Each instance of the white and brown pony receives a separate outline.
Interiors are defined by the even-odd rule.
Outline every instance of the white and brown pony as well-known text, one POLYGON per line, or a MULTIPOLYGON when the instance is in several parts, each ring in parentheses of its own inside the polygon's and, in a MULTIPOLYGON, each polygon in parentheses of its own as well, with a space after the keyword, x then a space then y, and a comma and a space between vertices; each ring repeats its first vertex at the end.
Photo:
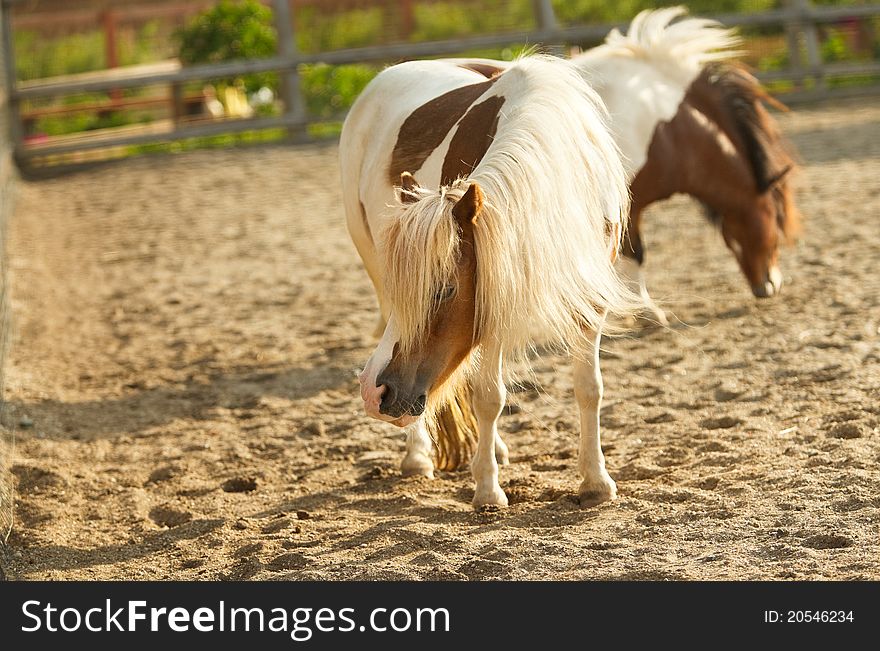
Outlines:
MULTIPOLYGON (((740 42, 733 32, 708 19, 687 18, 673 22, 687 12, 682 6, 642 12, 632 22, 626 36, 614 29, 603 44, 573 58, 571 62, 602 98, 609 111, 614 139, 623 153, 632 195, 628 234, 623 251, 624 270, 661 323, 667 322, 664 313, 651 301, 646 288, 644 270, 645 248, 641 233, 643 211, 648 205, 677 193, 689 194, 704 204, 708 216, 718 225, 755 297, 769 297, 779 293, 783 281, 778 262, 780 244, 790 242, 798 233, 800 221, 789 178, 794 164, 771 116, 763 106, 764 102, 775 104, 752 75, 726 60, 738 54, 730 49, 740 42)), ((450 60, 491 77, 501 74, 509 63, 482 59, 450 60)))
POLYGON ((360 377, 363 402, 368 415, 406 428, 407 451, 402 473, 433 476, 431 420, 465 381, 470 388, 478 438, 471 467, 475 483, 474 506, 506 506, 507 500, 498 480, 498 462, 507 463, 507 449, 498 435, 496 422, 505 402, 504 367, 538 341, 560 345, 574 356, 574 392, 581 416, 580 469, 582 502, 594 503, 615 497, 615 484, 606 471, 598 434, 602 384, 598 361, 599 340, 606 314, 629 314, 642 305, 615 273, 614 261, 623 238, 628 199, 625 169, 608 127, 601 100, 569 63, 546 57, 527 57, 513 63, 497 78, 443 60, 408 62, 386 69, 370 83, 347 116, 340 142, 342 185, 348 228, 378 294, 384 326, 382 337, 360 377))

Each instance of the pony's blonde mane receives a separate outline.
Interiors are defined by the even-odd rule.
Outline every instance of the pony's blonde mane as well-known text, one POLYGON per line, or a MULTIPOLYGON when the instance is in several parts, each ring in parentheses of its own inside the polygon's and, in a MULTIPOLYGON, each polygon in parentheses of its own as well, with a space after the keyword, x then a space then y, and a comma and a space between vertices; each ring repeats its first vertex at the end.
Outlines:
POLYGON ((606 38, 605 44, 591 51, 597 54, 636 57, 654 61, 690 71, 698 70, 708 63, 734 57, 741 53, 730 49, 740 44, 741 40, 733 29, 727 29, 715 20, 700 18, 686 18, 673 23, 675 19, 687 15, 687 9, 681 6, 652 10, 644 10, 634 18, 625 36, 617 29, 613 29, 606 38))
POLYGON ((522 57, 499 78, 487 95, 504 95, 505 101, 493 143, 470 176, 438 190, 418 189, 414 203, 402 204, 382 236, 386 289, 400 334, 400 346, 405 350, 424 337, 431 316, 438 309, 437 290, 454 277, 461 237, 452 209, 473 181, 484 193, 484 204, 473 225, 477 261, 475 330, 483 342, 495 338, 508 358, 525 352, 533 340, 576 348, 584 339, 584 328, 599 328, 604 313, 629 314, 643 306, 618 278, 612 260, 623 238, 629 199, 622 159, 608 130, 605 106, 576 70, 565 61, 545 56, 522 57))

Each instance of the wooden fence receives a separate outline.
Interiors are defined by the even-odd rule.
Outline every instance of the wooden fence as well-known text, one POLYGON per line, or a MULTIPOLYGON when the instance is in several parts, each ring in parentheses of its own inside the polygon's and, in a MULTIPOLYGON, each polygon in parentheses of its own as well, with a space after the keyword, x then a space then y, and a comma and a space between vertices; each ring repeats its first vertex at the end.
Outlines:
MULTIPOLYGON (((271 0, 278 34, 278 51, 273 58, 183 67, 176 61, 109 69, 104 71, 17 83, 12 48, 12 26, 9 8, 27 0, 0 0, 3 6, 2 23, 4 63, 10 109, 10 135, 16 158, 22 165, 51 156, 105 148, 282 127, 302 135, 309 122, 297 71, 300 65, 313 63, 342 64, 395 61, 456 54, 464 51, 526 43, 556 47, 575 42, 599 42, 611 28, 626 25, 600 24, 565 27, 559 25, 550 0, 533 0, 536 28, 528 31, 510 31, 442 41, 401 43, 303 54, 297 50, 290 0, 271 0), (179 102, 182 85, 187 82, 243 75, 258 72, 278 72, 281 76, 281 98, 284 111, 278 116, 216 121, 198 124, 176 120, 159 127, 130 129, 124 127, 97 135, 85 134, 62 142, 33 144, 24 142, 20 106, 24 100, 57 97, 93 91, 109 91, 167 84, 179 102)), ((785 97, 788 102, 828 97, 839 91, 826 85, 827 78, 852 75, 880 75, 880 61, 830 63, 822 60, 819 35, 820 26, 842 20, 867 19, 880 15, 880 4, 814 7, 808 0, 787 0, 784 8, 759 13, 719 15, 712 16, 727 26, 769 26, 783 29, 786 35, 789 65, 786 69, 758 74, 762 81, 791 80, 800 91, 785 97)), ((856 92, 875 91, 876 86, 856 92)))

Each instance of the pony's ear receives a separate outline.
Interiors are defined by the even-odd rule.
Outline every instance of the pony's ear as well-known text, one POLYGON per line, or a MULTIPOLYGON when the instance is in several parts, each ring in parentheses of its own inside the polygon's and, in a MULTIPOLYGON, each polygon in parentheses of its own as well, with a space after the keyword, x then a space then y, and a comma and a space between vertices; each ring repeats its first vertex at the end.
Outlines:
POLYGON ((398 194, 401 202, 405 204, 417 202, 418 198, 417 190, 420 187, 411 173, 407 172, 402 172, 400 179, 400 185, 398 194))
POLYGON ((782 181, 793 169, 793 165, 787 164, 782 170, 777 173, 773 175, 765 181, 765 191, 770 189, 774 187, 782 181))
POLYGON ((452 213, 460 223, 467 222, 475 223, 483 205, 483 193, 477 183, 471 183, 468 189, 454 207, 452 213))

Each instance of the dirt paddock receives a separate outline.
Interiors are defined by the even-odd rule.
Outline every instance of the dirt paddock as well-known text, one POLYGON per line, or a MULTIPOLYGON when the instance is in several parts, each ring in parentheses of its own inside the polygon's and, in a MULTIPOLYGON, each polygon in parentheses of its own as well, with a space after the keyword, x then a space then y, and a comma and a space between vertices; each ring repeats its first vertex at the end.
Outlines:
POLYGON ((604 344, 603 444, 621 495, 616 502, 584 510, 575 501, 577 421, 567 360, 550 356, 534 362, 534 381, 520 385, 500 424, 513 458, 501 477, 512 506, 504 512, 474 513, 469 473, 441 473, 435 481, 401 478, 402 433, 362 415, 355 375, 371 351, 375 303, 342 221, 335 146, 277 147, 146 157, 46 181, 21 183, 8 245, 15 327, 7 372, 6 425, 16 427, 16 521, 4 560, 6 574, 25 579, 880 579, 880 107, 873 99, 813 107, 781 117, 784 130, 800 151, 799 201, 808 221, 802 243, 783 254, 784 291, 778 300, 755 301, 719 238, 691 201, 679 198, 655 207, 646 218, 650 285, 681 322, 669 330, 651 328, 604 344))

